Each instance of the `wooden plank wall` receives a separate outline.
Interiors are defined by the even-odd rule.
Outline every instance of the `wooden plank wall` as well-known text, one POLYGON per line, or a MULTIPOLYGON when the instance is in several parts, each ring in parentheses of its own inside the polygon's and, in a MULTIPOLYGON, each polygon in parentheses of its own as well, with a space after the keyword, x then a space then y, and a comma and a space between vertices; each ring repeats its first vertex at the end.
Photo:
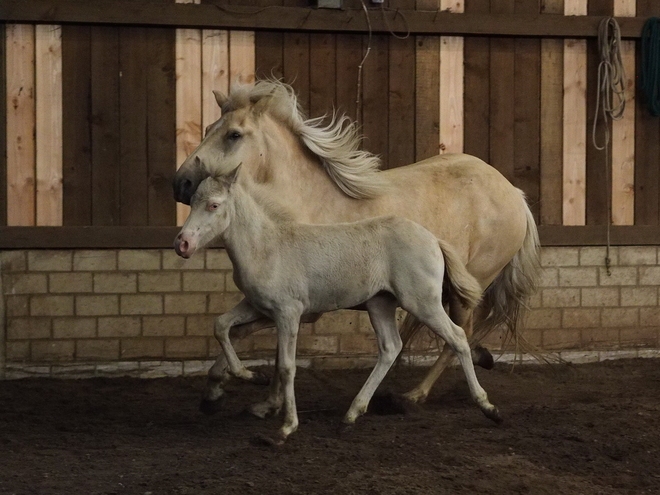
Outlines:
MULTIPOLYGON (((595 108, 597 54, 595 41, 527 38, 406 36, 405 20, 393 16, 392 33, 369 36, 322 33, 265 32, 71 25, 62 27, 7 25, 2 57, 6 113, 0 145, 6 146, 6 160, 0 163, 0 174, 8 180, 0 198, 0 223, 14 225, 170 225, 182 222, 188 212, 175 206, 171 198, 170 177, 202 138, 204 128, 220 116, 211 89, 227 92, 233 80, 251 83, 255 76, 280 78, 293 86, 304 109, 312 118, 342 112, 359 121, 365 148, 381 156, 384 168, 397 167, 440 153, 465 151, 489 162, 526 193, 537 221, 543 225, 605 225, 610 200, 614 225, 658 225, 660 221, 660 126, 635 96, 635 74, 639 72, 635 41, 621 44, 628 83, 628 107, 623 120, 611 124, 610 164, 591 145, 591 125, 595 108), (611 169, 611 190, 607 185, 606 166, 611 169), (368 50, 359 81, 358 68, 368 50)), ((652 15, 657 10, 652 0, 388 0, 387 9, 447 10, 470 13, 511 13, 553 15, 652 15)), ((307 6, 307 0, 160 0, 214 3, 221 9, 233 4, 307 6)), ((361 8, 360 0, 344 0, 345 8, 361 8)))

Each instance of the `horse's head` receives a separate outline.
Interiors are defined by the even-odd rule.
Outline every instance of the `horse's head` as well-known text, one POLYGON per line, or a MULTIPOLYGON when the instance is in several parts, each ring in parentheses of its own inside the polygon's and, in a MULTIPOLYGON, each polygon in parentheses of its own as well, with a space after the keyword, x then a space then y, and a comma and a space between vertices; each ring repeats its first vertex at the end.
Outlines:
POLYGON ((230 195, 241 167, 239 166, 226 175, 207 177, 202 181, 191 199, 191 211, 180 232, 175 239, 174 248, 178 255, 184 258, 190 258, 197 250, 205 247, 223 234, 229 225, 230 221, 230 210, 231 206, 230 195))
POLYGON ((264 139, 263 133, 257 132, 260 118, 268 108, 270 97, 262 95, 249 97, 249 93, 243 94, 239 92, 228 98, 222 94, 214 91, 216 101, 222 110, 222 118, 207 127, 204 138, 198 147, 186 159, 177 172, 173 180, 174 197, 176 201, 186 204, 190 204, 191 199, 200 183, 207 177, 225 175, 235 169, 239 163, 244 163, 246 168, 251 168, 261 162, 260 157, 263 157, 264 139))

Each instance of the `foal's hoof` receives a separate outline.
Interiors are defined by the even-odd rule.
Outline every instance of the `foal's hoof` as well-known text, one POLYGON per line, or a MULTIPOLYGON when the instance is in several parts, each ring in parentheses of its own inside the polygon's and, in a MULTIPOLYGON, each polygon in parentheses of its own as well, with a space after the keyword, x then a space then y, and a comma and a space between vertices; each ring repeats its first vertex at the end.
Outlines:
POLYGON ((219 398, 215 400, 203 399, 201 401, 199 407, 200 412, 207 415, 212 415, 218 413, 222 408, 222 404, 224 400, 224 395, 219 398))
POLYGON ((282 438, 275 438, 262 434, 257 434, 251 438, 251 443, 258 446, 264 446, 274 448, 278 447, 284 444, 286 439, 282 438))
POLYGON ((502 424, 503 420, 503 419, 498 410, 496 406, 491 409, 484 409, 483 411, 486 417, 490 419, 496 423, 497 424, 502 424))
POLYGON ((473 360, 474 364, 484 369, 489 370, 494 367, 494 359, 491 353, 485 348, 480 345, 476 345, 472 350, 473 360))
POLYGON ((270 383, 270 378, 265 374, 261 372, 253 372, 253 374, 252 379, 249 381, 257 385, 269 385, 270 383))

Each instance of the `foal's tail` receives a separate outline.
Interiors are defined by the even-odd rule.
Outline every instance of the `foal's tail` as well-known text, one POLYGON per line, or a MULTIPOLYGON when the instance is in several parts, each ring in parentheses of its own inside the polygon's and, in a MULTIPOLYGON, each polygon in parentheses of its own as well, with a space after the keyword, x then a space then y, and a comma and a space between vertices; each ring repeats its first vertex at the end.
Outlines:
MULTIPOLYGON (((479 314, 475 321, 473 340, 478 342, 495 328, 503 328, 508 335, 515 343, 527 347, 524 341, 518 333, 518 327, 521 315, 526 308, 526 299, 535 292, 538 278, 540 272, 539 249, 540 244, 536 225, 530 209, 525 202, 527 228, 524 240, 520 249, 485 291, 480 305, 478 309, 479 314)), ((525 201, 523 193, 521 201, 525 201)))
POLYGON ((475 278, 469 273, 460 259, 459 255, 444 241, 438 240, 438 242, 443 254, 445 263, 445 283, 450 284, 450 291, 466 309, 473 309, 478 305, 481 298, 482 292, 481 287, 475 278))

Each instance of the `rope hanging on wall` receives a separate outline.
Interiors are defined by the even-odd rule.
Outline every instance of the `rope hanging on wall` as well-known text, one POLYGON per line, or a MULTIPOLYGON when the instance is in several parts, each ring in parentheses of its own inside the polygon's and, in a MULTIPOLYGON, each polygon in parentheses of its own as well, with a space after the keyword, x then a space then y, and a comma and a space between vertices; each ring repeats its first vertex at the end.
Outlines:
POLYGON ((646 21, 642 31, 641 42, 641 70, 640 87, 646 98, 650 113, 654 116, 660 116, 660 18, 652 17, 646 21))
POLYGON ((607 194, 607 239, 605 263, 608 276, 611 275, 610 247, 611 243, 611 190, 609 144, 611 139, 610 132, 610 121, 621 119, 625 110, 625 84, 626 78, 620 51, 621 43, 621 35, 619 25, 614 18, 610 17, 601 21, 599 26, 598 45, 600 57, 600 62, 598 66, 598 75, 596 105, 592 133, 592 141, 596 150, 605 150, 605 167, 607 194), (597 126, 601 113, 605 124, 604 129, 604 141, 602 145, 598 145, 597 132, 597 126))

